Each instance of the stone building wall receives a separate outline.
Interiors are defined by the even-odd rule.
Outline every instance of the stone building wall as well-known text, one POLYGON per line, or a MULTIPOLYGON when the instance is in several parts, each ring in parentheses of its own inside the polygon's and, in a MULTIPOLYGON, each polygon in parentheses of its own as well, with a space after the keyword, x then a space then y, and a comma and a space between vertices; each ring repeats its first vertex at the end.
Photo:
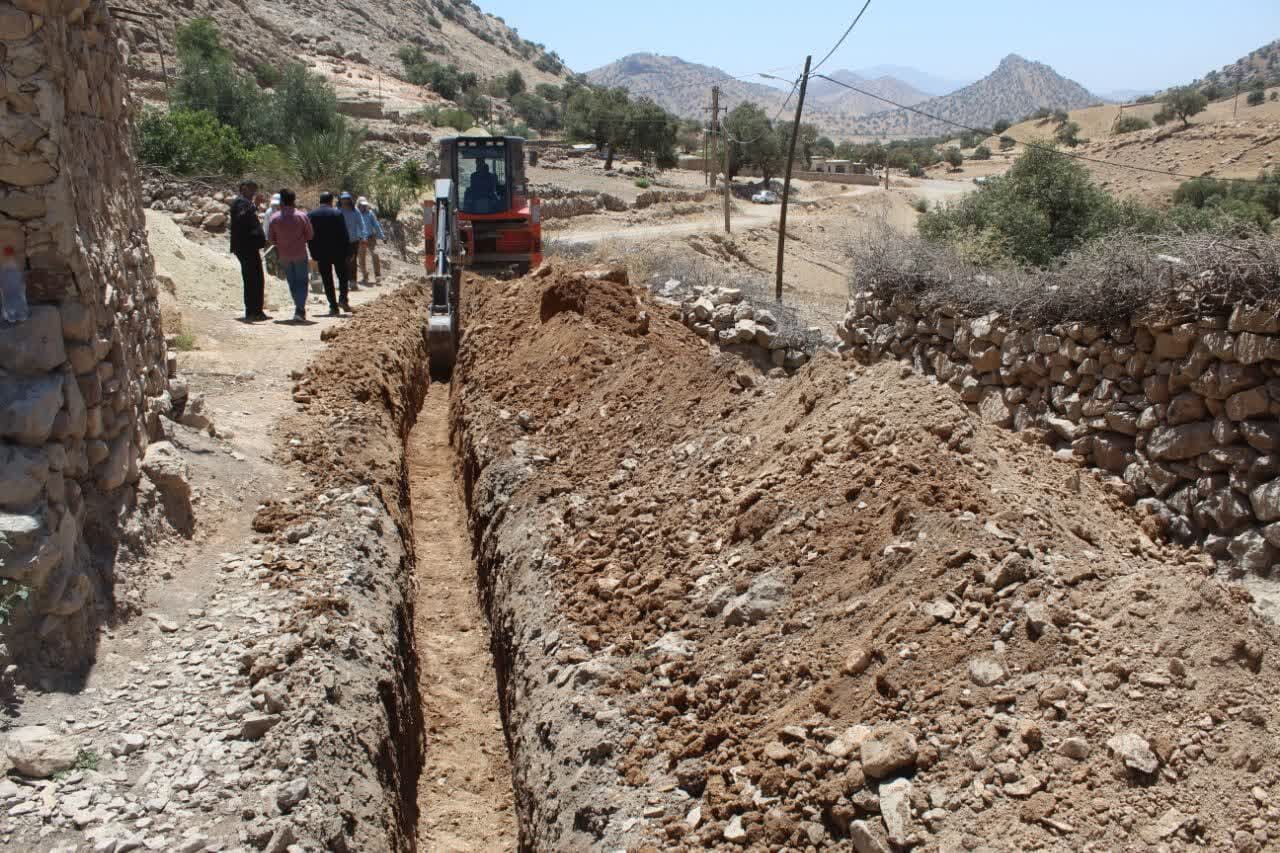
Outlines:
POLYGON ((19 590, 27 595, 0 627, 0 657, 78 670, 92 659, 96 625, 111 604, 113 563, 121 529, 135 505, 142 453, 159 432, 159 413, 168 408, 168 372, 153 270, 130 145, 131 122, 129 96, 107 6, 102 0, 5 0, 0 3, 0 89, 6 105, 0 116, 0 246, 11 246, 26 266, 31 319, 16 325, 0 324, 0 579, 0 595, 16 603, 19 590))
POLYGON ((894 356, 950 385, 989 422, 1018 430, 1039 429, 1062 457, 1078 459, 1112 474, 1109 483, 1118 494, 1146 509, 1175 540, 1202 543, 1208 552, 1244 571, 1268 574, 1280 563, 1280 330, 1280 308, 1237 308, 1228 315, 1200 317, 1191 323, 1133 319, 1112 329, 1074 322, 1038 328, 996 315, 967 317, 943 310, 923 310, 908 298, 886 299, 867 292, 856 297, 838 330, 845 350, 867 359, 894 356))

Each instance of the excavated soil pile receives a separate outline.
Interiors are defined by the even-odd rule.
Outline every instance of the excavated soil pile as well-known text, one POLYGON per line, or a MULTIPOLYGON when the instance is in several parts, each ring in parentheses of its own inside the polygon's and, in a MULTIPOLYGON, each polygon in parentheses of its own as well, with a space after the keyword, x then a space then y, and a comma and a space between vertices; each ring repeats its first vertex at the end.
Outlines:
POLYGON ((987 427, 954 397, 893 362, 864 368, 825 355, 789 379, 768 380, 708 348, 661 308, 626 286, 559 272, 508 283, 470 280, 463 297, 468 329, 454 386, 453 413, 495 643, 524 841, 549 850, 597 845, 676 850, 737 845, 758 849, 1106 849, 1151 845, 1259 850, 1280 839, 1280 771, 1277 766, 1278 631, 1252 612, 1248 593, 1213 578, 1205 557, 1151 540, 1138 519, 1089 475, 1006 432, 987 427))

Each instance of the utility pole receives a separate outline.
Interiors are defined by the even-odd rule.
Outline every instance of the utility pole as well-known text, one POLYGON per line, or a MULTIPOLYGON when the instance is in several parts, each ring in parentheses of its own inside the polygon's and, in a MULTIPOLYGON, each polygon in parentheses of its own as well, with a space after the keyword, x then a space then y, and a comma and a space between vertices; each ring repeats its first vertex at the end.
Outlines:
POLYGON ((779 222, 779 237, 777 254, 775 299, 782 302, 783 286, 783 275, 787 213, 793 163, 799 132, 811 61, 811 56, 807 56, 800 82, 799 93, 793 128, 789 144, 789 150, 785 165, 784 183, 779 222))
POLYGON ((732 181, 729 176, 729 147, 728 134, 720 123, 719 116, 719 87, 713 87, 713 126, 716 130, 723 152, 723 171, 724 177, 723 200, 724 227, 726 235, 731 232, 730 195, 732 181))
POLYGON ((714 155, 715 144, 718 137, 719 125, 719 87, 713 85, 711 95, 712 99, 710 111, 710 126, 711 146, 706 158, 706 166, 709 177, 709 186, 714 189, 716 185, 716 169, 709 163, 709 158, 714 155))
POLYGON ((1241 78, 1241 73, 1237 71, 1235 82, 1235 94, 1233 106, 1233 120, 1237 119, 1238 111, 1238 106, 1241 78))
POLYGON ((709 187, 712 182, 712 165, 710 162, 709 142, 710 138, 709 124, 703 124, 703 182, 709 187))

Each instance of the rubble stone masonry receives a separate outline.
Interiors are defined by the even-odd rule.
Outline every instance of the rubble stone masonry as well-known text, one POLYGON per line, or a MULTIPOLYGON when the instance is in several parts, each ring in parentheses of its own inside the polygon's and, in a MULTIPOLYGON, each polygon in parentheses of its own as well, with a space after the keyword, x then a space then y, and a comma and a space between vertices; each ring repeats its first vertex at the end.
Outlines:
POLYGON ((97 622, 111 605, 113 566, 120 532, 135 504, 141 457, 149 440, 159 434, 159 413, 169 408, 167 361, 154 276, 130 145, 130 107, 120 53, 103 0, 3 0, 0 4, 0 126, 0 246, 12 246, 26 267, 30 320, 0 326, 0 598, 17 603, 0 625, 0 664, 12 658, 76 671, 91 662, 97 622))
POLYGON ((856 297, 838 330, 845 350, 868 360, 891 355, 953 387, 988 422, 1021 430, 1040 430, 1062 458, 1074 458, 1109 472, 1112 490, 1146 510, 1165 533, 1182 542, 1198 542, 1215 557, 1232 563, 1239 572, 1271 574, 1280 560, 1280 316, 1274 308, 1237 306, 1230 314, 1167 322, 1136 318, 1110 329, 1076 322, 1039 328, 994 314, 973 318, 942 310, 924 310, 908 298, 887 299, 866 292, 856 297))

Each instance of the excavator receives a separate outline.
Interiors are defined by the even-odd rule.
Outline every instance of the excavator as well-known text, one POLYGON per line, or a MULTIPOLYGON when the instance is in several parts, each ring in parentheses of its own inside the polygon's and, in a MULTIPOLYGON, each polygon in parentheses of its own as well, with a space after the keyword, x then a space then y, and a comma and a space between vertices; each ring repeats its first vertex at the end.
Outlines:
POLYGON ((432 376, 445 380, 451 375, 461 333, 458 304, 463 268, 499 275, 521 276, 542 262, 540 200, 529 195, 524 172, 524 139, 517 137, 463 136, 441 139, 439 176, 436 181, 434 205, 424 206, 424 261, 432 296, 428 322, 428 343, 432 376))

